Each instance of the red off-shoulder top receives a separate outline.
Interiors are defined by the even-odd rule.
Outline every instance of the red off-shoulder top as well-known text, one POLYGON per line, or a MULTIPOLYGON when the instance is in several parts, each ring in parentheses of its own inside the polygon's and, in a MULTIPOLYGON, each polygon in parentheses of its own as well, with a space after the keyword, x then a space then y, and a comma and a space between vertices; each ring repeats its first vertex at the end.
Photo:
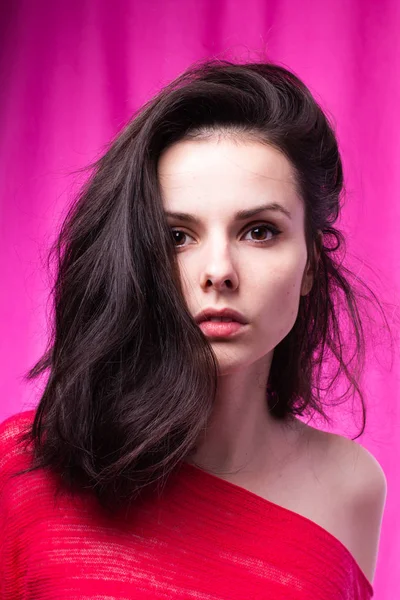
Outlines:
POLYGON ((8 418, 0 426, 0 600, 131 600, 154 599, 235 600, 265 599, 278 600, 369 600, 373 595, 373 588, 351 554, 341 542, 316 523, 234 484, 186 463, 171 475, 163 492, 131 506, 124 518, 116 519, 106 516, 92 496, 72 497, 62 494, 54 498, 55 478, 49 470, 36 471, 11 479, 9 475, 30 465, 29 452, 16 442, 18 434, 34 415, 34 411, 26 411, 8 418))

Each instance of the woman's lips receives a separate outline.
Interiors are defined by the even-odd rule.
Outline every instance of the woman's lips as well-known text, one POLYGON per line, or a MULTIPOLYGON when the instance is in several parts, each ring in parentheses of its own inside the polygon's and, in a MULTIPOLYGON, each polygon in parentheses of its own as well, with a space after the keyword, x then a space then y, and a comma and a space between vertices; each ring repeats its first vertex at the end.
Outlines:
POLYGON ((223 321, 215 321, 205 320, 200 323, 199 326, 203 332, 207 337, 229 337, 234 335, 238 333, 247 326, 236 321, 225 322, 223 321))

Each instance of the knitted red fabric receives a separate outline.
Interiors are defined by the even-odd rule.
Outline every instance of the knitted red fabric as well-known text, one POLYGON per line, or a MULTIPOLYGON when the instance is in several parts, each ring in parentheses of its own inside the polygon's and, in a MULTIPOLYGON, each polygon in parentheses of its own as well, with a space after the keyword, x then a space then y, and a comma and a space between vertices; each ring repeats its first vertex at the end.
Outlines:
POLYGON ((371 585, 350 553, 341 542, 314 522, 242 488, 188 464, 171 475, 162 495, 155 494, 148 500, 133 505, 122 520, 106 517, 93 497, 84 495, 72 498, 64 494, 54 499, 55 479, 49 471, 37 471, 9 480, 10 473, 30 466, 29 453, 15 442, 22 425, 33 419, 34 411, 27 411, 9 418, 0 425, 0 600, 95 600, 161 599, 232 600, 262 599, 281 600, 368 600, 374 595, 371 585))

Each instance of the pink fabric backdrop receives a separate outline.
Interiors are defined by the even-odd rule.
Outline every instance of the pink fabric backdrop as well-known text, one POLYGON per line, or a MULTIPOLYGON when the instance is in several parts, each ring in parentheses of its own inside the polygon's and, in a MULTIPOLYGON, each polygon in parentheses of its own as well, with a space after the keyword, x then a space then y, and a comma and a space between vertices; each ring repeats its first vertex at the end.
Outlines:
MULTIPOLYGON (((48 245, 52 241, 67 203, 72 200, 79 178, 70 174, 95 158, 137 107, 194 60, 217 55, 242 59, 257 57, 257 52, 267 51, 270 58, 294 70, 306 83, 335 120, 343 154, 347 185, 347 199, 342 224, 348 236, 349 253, 359 256, 358 272, 373 284, 368 266, 374 268, 382 296, 393 304, 391 316, 395 317, 399 299, 400 255, 398 240, 400 217, 400 172, 399 165, 400 48, 399 44, 400 10, 399 0, 336 0, 292 2, 285 0, 247 0, 243 2, 207 0, 70 0, 61 3, 50 0, 18 0, 0 3, 0 163, 1 217, 0 262, 2 278, 0 305, 2 332, 0 339, 1 388, 0 419, 37 405, 40 388, 23 384, 22 375, 42 353, 45 344, 48 285, 43 263, 48 245)), ((397 458, 400 452, 399 360, 391 366, 379 359, 386 355, 382 346, 369 363, 364 384, 370 419, 365 434, 359 441, 375 454, 388 476, 388 496, 374 587, 377 600, 391 600, 400 596, 400 524, 399 520, 400 484, 397 458)), ((343 410, 338 429, 348 421, 343 410)))

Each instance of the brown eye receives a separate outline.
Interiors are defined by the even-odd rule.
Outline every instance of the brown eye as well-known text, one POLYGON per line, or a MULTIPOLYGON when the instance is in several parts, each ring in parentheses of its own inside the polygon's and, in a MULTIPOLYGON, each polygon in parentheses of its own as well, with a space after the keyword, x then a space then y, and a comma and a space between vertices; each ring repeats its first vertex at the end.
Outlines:
POLYGON ((255 240, 253 236, 252 242, 253 241, 260 243, 265 243, 270 241, 279 235, 282 232, 274 226, 270 224, 259 224, 261 225, 254 226, 246 233, 251 233, 255 232, 255 240), (268 236, 268 232, 272 234, 269 238, 268 236))
POLYGON ((186 233, 180 230, 176 229, 171 231, 172 238, 174 243, 175 247, 181 247, 183 246, 182 241, 182 237, 184 241, 185 237, 191 237, 186 233))

